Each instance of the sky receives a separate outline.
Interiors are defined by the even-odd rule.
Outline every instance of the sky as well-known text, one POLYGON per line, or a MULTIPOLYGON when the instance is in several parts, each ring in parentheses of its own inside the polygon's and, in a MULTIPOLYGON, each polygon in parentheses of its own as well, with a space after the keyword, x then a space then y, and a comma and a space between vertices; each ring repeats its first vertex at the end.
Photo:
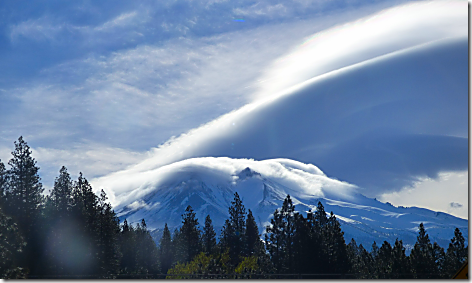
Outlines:
POLYGON ((65 165, 74 177, 80 171, 98 187, 105 187, 113 200, 113 189, 105 185, 110 179, 129 178, 134 174, 187 158, 203 156, 225 156, 241 158, 290 158, 317 165, 326 175, 357 185, 365 195, 398 205, 421 206, 467 218, 468 178, 468 127, 467 2, 350 1, 217 1, 73 1, 29 1, 2 1, 0 7, 0 159, 7 164, 15 141, 21 134, 32 148, 45 188, 51 188, 61 166, 65 165))

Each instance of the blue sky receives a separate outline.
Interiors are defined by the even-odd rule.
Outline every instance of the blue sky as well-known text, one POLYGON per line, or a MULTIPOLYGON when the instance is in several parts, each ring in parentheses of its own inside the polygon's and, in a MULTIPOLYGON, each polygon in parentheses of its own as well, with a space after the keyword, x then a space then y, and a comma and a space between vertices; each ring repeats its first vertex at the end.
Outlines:
MULTIPOLYGON (((467 16, 454 21, 456 10, 468 8, 428 8, 417 17, 399 16, 393 12, 382 18, 377 32, 372 25, 357 22, 385 9, 410 2, 404 1, 216 1, 204 1, 19 1, 3 1, 0 6, 0 159, 6 164, 15 139, 22 135, 32 147, 39 164, 44 184, 50 187, 60 167, 65 164, 74 176, 81 170, 88 178, 97 178, 134 165, 147 169, 188 157, 213 154, 249 158, 289 157, 317 165, 328 175, 359 185, 367 194, 402 204, 398 193, 408 191, 429 178, 441 182, 443 174, 459 174, 464 182, 463 172, 467 170, 467 66, 463 56, 467 46, 456 40, 462 36, 467 16), (340 127, 347 134, 331 134, 342 111, 352 111, 373 97, 359 95, 357 100, 330 104, 332 108, 315 118, 330 122, 307 130, 323 132, 326 138, 322 142, 314 140, 303 145, 311 154, 290 154, 283 146, 279 151, 258 154, 250 151, 251 145, 235 154, 233 145, 216 152, 208 151, 201 146, 181 155, 169 144, 194 143, 192 136, 203 128, 212 128, 217 118, 248 105, 278 98, 278 93, 312 78, 368 60, 443 39, 437 47, 415 53, 407 62, 426 56, 422 63, 437 57, 437 66, 455 75, 449 83, 442 71, 431 72, 431 78, 440 78, 440 83, 431 89, 458 85, 449 96, 417 96, 408 104, 387 104, 388 96, 383 96, 385 120, 340 127), (411 159, 389 159, 387 152, 360 151, 366 143, 381 145, 411 159), (390 161, 408 165, 415 170, 398 170, 390 161), (337 149, 323 155, 315 153, 324 146, 337 149), (403 116, 406 121, 400 121, 389 128, 385 126, 403 116), (437 120, 431 119, 439 109, 443 109, 437 120), (339 160, 348 160, 342 167, 339 160)), ((252 116, 239 114, 239 120, 254 116, 255 126, 277 108, 267 107, 252 116)), ((219 130, 210 130, 208 145, 226 139, 219 130)), ((314 122, 299 118, 296 122, 301 128, 314 122)), ((450 200, 440 210, 458 208, 450 200)), ((236 147, 248 139, 247 134, 241 134, 236 147)), ((289 112, 289 105, 299 105, 291 98, 284 108, 289 112)), ((277 133, 272 140, 284 140, 283 134, 277 133)), ((443 198, 440 193, 434 193, 435 200, 443 198)), ((250 127, 240 133, 251 133, 250 127)), ((426 66, 417 72, 432 69, 426 66)), ((284 117, 273 114, 272 119, 284 117)), ((379 15, 369 20, 378 21, 379 15)))

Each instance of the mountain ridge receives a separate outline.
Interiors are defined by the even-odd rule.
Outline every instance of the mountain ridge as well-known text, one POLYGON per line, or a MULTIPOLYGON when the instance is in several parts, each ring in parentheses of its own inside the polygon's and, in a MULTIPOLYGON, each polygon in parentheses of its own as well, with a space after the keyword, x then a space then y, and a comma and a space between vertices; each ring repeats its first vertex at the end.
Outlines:
POLYGON ((280 208, 285 197, 290 195, 297 211, 305 214, 309 210, 314 211, 319 200, 324 206, 327 212, 333 212, 341 223, 347 243, 352 238, 369 249, 374 240, 380 243, 386 240, 393 243, 396 238, 403 240, 407 248, 411 248, 416 241, 417 231, 419 223, 424 223, 432 241, 446 247, 455 227, 460 228, 468 242, 468 221, 442 212, 435 212, 424 208, 410 207, 398 207, 366 197, 358 192, 359 188, 351 184, 330 178, 314 165, 287 159, 272 159, 259 161, 248 159, 233 159, 225 157, 206 157, 189 159, 172 164, 172 169, 163 167, 154 172, 156 181, 140 189, 146 192, 143 196, 122 204, 115 208, 121 221, 126 219, 131 223, 139 222, 143 217, 154 232, 155 239, 161 238, 158 234, 166 222, 170 228, 177 228, 181 222, 181 215, 189 204, 195 211, 198 219, 202 222, 206 215, 211 215, 214 227, 221 227, 228 217, 228 209, 236 191, 239 194, 246 208, 252 210, 261 233, 265 232, 265 226, 269 225, 271 216, 275 209, 280 208))

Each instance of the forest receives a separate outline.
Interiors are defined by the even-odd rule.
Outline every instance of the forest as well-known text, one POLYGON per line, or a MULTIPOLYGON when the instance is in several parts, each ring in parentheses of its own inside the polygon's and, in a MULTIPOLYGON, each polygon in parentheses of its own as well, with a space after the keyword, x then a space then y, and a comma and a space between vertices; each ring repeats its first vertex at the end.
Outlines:
POLYGON ((126 219, 121 223, 109 202, 104 191, 96 195, 87 179, 80 173, 76 181, 72 179, 66 167, 61 168, 51 191, 46 195, 39 176, 39 168, 27 143, 20 137, 15 143, 8 169, 0 159, 0 278, 52 279, 86 278, 173 279, 198 278, 211 279, 215 278, 308 279, 315 278, 412 279, 451 278, 467 260, 468 250, 463 236, 458 228, 451 232, 451 241, 446 249, 431 241, 422 222, 418 228, 417 241, 408 256, 400 238, 392 246, 389 242, 373 243, 369 251, 353 239, 346 245, 340 222, 333 213, 327 214, 320 201, 315 211, 310 211, 304 216, 296 211, 290 196, 286 197, 281 208, 274 211, 271 223, 261 235, 251 210, 246 210, 242 201, 236 192, 228 210, 229 217, 220 231, 215 231, 209 215, 201 223, 190 205, 182 213, 182 225, 171 232, 166 223, 159 243, 154 241, 144 219, 135 225, 128 223, 126 219))

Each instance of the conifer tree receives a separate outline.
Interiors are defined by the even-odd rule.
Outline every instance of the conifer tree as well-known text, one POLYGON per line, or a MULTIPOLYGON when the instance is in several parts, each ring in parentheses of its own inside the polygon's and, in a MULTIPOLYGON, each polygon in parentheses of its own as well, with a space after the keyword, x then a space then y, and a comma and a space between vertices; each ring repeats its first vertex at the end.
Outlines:
POLYGON ((357 273, 360 268, 360 262, 359 249, 356 242, 352 237, 351 240, 347 246, 346 247, 347 255, 350 262, 351 269, 350 269, 349 273, 353 273, 351 274, 357 273))
POLYGON ((402 240, 400 240, 396 239, 395 244, 392 250, 392 261, 391 278, 396 279, 403 279, 412 278, 412 273, 411 275, 410 268, 408 258, 405 253, 405 248, 404 248, 402 240))
POLYGON ((372 245, 371 251, 370 253, 372 260, 372 267, 374 279, 378 279, 378 262, 379 262, 378 258, 379 254, 379 248, 376 243, 376 241, 374 241, 372 245))
POLYGON ((210 215, 207 215, 205 219, 205 225, 203 231, 203 251, 208 255, 212 254, 214 252, 216 245, 216 234, 213 227, 212 222, 210 215))
POLYGON ((182 259, 183 263, 189 262, 198 254, 202 251, 201 235, 200 233, 198 220, 191 206, 188 206, 182 216, 182 221, 183 225, 181 226, 179 236, 182 259))
POLYGON ((294 270, 295 273, 306 274, 315 273, 316 271, 317 265, 314 263, 319 255, 319 249, 316 248, 316 245, 320 243, 315 237, 312 229, 313 223, 313 215, 310 210, 307 214, 307 218, 304 218, 302 214, 296 213, 294 215, 295 229, 296 233, 294 235, 294 265, 295 269, 294 270))
POLYGON ((65 218, 70 214, 72 205, 72 195, 73 183, 69 174, 66 167, 63 165, 60 171, 59 177, 56 177, 53 189, 48 200, 53 208, 53 212, 60 218, 65 218))
POLYGON ((74 222, 78 224, 73 227, 73 231, 71 234, 75 242, 80 243, 80 249, 74 249, 74 257, 76 258, 76 262, 82 262, 82 264, 74 264, 73 268, 70 272, 86 275, 100 273, 100 263, 98 249, 100 239, 99 238, 99 199, 93 192, 92 188, 80 171, 78 180, 74 182, 73 189, 73 194, 72 217, 74 222))
POLYGON ((245 238, 246 228, 246 211, 244 206, 237 192, 234 195, 234 199, 231 203, 231 206, 228 208, 230 217, 229 220, 225 221, 225 225, 224 225, 221 238, 222 240, 222 245, 223 249, 229 249, 229 255, 231 259, 231 263, 236 267, 239 263, 246 249, 246 242, 245 238))
POLYGON ((384 241, 381 247, 380 247, 377 259, 377 268, 378 278, 380 279, 384 279, 391 278, 392 266, 392 248, 390 244, 386 241, 384 241))
POLYGON ((447 251, 445 255, 445 261, 444 265, 445 269, 445 273, 448 278, 452 278, 455 274, 468 258, 468 247, 465 247, 465 240, 462 234, 458 228, 455 228, 454 235, 449 244, 447 251))
POLYGON ((376 277, 374 273, 375 273, 374 265, 374 261, 371 254, 364 248, 362 244, 360 244, 358 249, 359 251, 359 266, 357 278, 362 279, 371 279, 376 277))
POLYGON ((437 273, 437 277, 435 278, 447 278, 445 271, 445 255, 444 248, 443 248, 436 243, 438 242, 434 242, 432 248, 433 257, 435 264, 435 269, 437 273))
POLYGON ((328 222, 328 218, 325 211, 324 207, 321 202, 318 202, 317 208, 315 212, 314 213, 314 220, 316 224, 319 228, 320 229, 325 226, 328 222))
POLYGON ((266 249, 270 256, 271 261, 275 269, 276 273, 280 273, 284 272, 285 262, 284 263, 285 258, 284 254, 285 250, 285 245, 283 229, 284 225, 283 220, 283 214, 277 209, 276 209, 271 220, 271 225, 266 227, 266 231, 265 238, 266 249))
POLYGON ((137 246, 136 254, 137 260, 138 274, 144 275, 139 278, 147 278, 145 279, 153 278, 154 274, 159 273, 158 264, 158 251, 154 241, 151 236, 148 230, 144 219, 142 219, 140 224, 139 222, 135 230, 136 234, 136 248, 137 246))
POLYGON ((417 241, 414 246, 412 250, 410 255, 410 259, 412 270, 416 278, 424 279, 433 278, 437 276, 437 270, 435 267, 435 263, 433 255, 433 251, 428 234, 427 233, 422 222, 419 226, 419 233, 417 237, 417 241))
POLYGON ((7 172, 5 166, 1 160, 0 158, 0 208, 6 207, 5 206, 5 193, 7 189, 7 172))
POLYGON ((159 251, 160 266, 161 272, 165 274, 171 268, 173 261, 173 256, 172 241, 170 232, 166 223, 163 231, 163 235, 161 239, 160 238, 159 251))
POLYGON ((12 218, 4 214, 2 209, 0 206, 0 278, 21 278, 26 275, 24 271, 19 264, 18 260, 22 255, 23 248, 26 246, 26 242, 25 242, 23 237, 18 230, 17 225, 12 218))
POLYGON ((251 210, 249 208, 246 223, 246 240, 247 244, 246 247, 247 247, 245 255, 247 257, 254 255, 258 255, 262 254, 263 250, 262 242, 260 240, 260 236, 257 224, 251 210))
POLYGON ((60 171, 59 175, 55 180, 54 186, 50 194, 46 199, 45 214, 47 221, 47 227, 43 227, 50 231, 47 235, 47 241, 50 246, 46 253, 47 261, 45 272, 50 275, 65 275, 68 271, 67 264, 65 259, 72 253, 72 245, 70 237, 71 232, 69 227, 73 221, 71 216, 73 203, 72 194, 73 184, 67 169, 63 166, 60 171))
POLYGON ((44 199, 42 195, 43 189, 38 173, 39 169, 34 158, 31 156, 32 152, 30 148, 20 135, 18 142, 14 142, 16 148, 12 153, 13 157, 8 163, 11 167, 8 173, 8 188, 6 192, 6 213, 15 218, 22 233, 28 237, 34 234, 33 227, 39 215, 43 205, 44 199))
POLYGON ((324 239, 327 250, 328 262, 330 263, 326 270, 329 271, 326 273, 332 273, 341 275, 347 273, 350 268, 343 233, 340 225, 332 211, 325 228, 324 239))
POLYGON ((20 265, 29 269, 30 273, 37 274, 41 271, 40 264, 36 259, 43 256, 43 251, 41 247, 43 240, 43 234, 41 228, 41 217, 44 205, 43 188, 38 174, 39 168, 35 159, 31 156, 32 152, 27 144, 20 135, 18 142, 14 142, 15 149, 12 153, 12 158, 8 163, 11 169, 7 171, 7 178, 8 182, 5 194, 5 212, 8 216, 12 217, 17 224, 20 232, 25 238, 26 244, 23 255, 20 259, 20 265))
POLYGON ((98 216, 99 234, 98 258, 100 266, 100 273, 103 278, 114 278, 110 276, 116 275, 119 271, 119 266, 122 255, 119 244, 119 237, 120 231, 119 220, 112 208, 110 204, 106 202, 107 198, 105 193, 102 189, 99 199, 98 206, 99 212, 98 216))
POLYGON ((127 220, 125 219, 121 228, 121 231, 119 239, 121 249, 122 257, 120 264, 120 274, 125 275, 121 278, 128 278, 125 277, 136 273, 137 264, 136 259, 136 234, 133 226, 128 224, 127 220))

